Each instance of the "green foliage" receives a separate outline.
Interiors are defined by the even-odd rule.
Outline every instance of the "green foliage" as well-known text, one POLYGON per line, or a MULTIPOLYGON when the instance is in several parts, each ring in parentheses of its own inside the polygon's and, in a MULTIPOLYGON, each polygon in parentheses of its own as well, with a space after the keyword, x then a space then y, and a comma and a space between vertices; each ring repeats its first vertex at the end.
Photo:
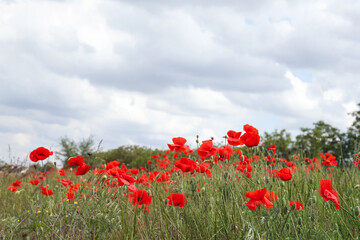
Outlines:
POLYGON ((113 149, 108 151, 102 152, 95 154, 95 158, 101 159, 106 163, 111 161, 116 160, 122 163, 125 163, 127 167, 134 168, 138 168, 142 166, 146 166, 146 162, 151 159, 151 155, 156 154, 160 151, 157 149, 151 149, 146 147, 134 145, 129 145, 127 146, 122 146, 116 149, 113 149))
POLYGON ((340 132, 340 130, 322 121, 317 121, 319 122, 314 123, 314 128, 301 128, 301 134, 296 137, 296 143, 295 145, 298 151, 303 150, 307 157, 314 157, 319 156, 316 154, 320 152, 324 153, 328 152, 338 157, 339 158, 343 156, 345 134, 340 132))
POLYGON ((85 157, 84 158, 85 162, 90 163, 88 162, 93 162, 94 158, 92 156, 95 152, 96 150, 94 144, 95 144, 94 140, 92 136, 89 136, 88 138, 80 140, 79 142, 75 142, 74 140, 70 140, 67 136, 60 138, 60 142, 61 150, 55 153, 57 159, 62 161, 63 162, 63 166, 66 167, 67 165, 67 160, 72 157, 81 156, 85 157))
POLYGON ((45 162, 45 164, 39 163, 34 164, 29 167, 28 171, 30 171, 34 172, 39 171, 45 173, 51 170, 52 169, 56 169, 56 165, 54 163, 50 162, 45 162))
MULTIPOLYGON (((44 196, 38 186, 31 185, 28 181, 32 178, 32 173, 24 177, 20 175, 0 175, 0 206, 2 210, 0 214, 0 239, 148 239, 358 239, 360 224, 358 216, 360 210, 359 191, 360 171, 354 165, 346 171, 336 166, 330 177, 326 167, 318 171, 307 171, 304 158, 300 158, 296 163, 298 170, 290 181, 284 182, 277 178, 271 178, 263 172, 269 167, 264 160, 253 164, 252 179, 246 178, 230 164, 221 161, 222 166, 213 166, 211 179, 206 174, 174 173, 170 176, 173 182, 172 186, 155 181, 147 186, 136 184, 138 189, 146 190, 152 199, 148 211, 133 206, 126 196, 128 192, 125 186, 118 186, 102 188, 103 184, 111 176, 103 177, 94 175, 90 172, 83 176, 76 176, 72 173, 68 173, 63 177, 75 183, 89 182, 92 187, 85 184, 79 189, 73 202, 66 201, 67 188, 57 181, 58 172, 48 173, 46 180, 40 185, 48 185, 55 193, 51 196, 44 196), (261 205, 251 212, 246 205, 249 198, 245 197, 246 192, 254 191, 265 187, 277 194, 278 199, 273 202, 274 206, 268 209, 261 205), (339 193, 340 209, 335 209, 333 201, 325 201, 319 194, 319 182, 326 177, 332 179, 334 189, 339 193), (168 206, 164 200, 167 195, 174 192, 183 193, 188 200, 184 208, 168 206), (22 180, 22 188, 15 192, 8 191, 7 186, 18 179, 22 180), (289 204, 289 199, 303 203, 304 208, 298 211, 293 210, 289 204)), ((238 159, 235 154, 229 163, 238 159)), ((253 154, 262 154, 255 149, 253 154)))
MULTIPOLYGON (((348 140, 346 145, 347 157, 351 157, 351 153, 355 151, 357 147, 357 146, 360 142, 360 110, 358 110, 351 113, 350 114, 353 118, 354 116, 354 120, 352 124, 349 128, 347 132, 347 140, 348 140)), ((360 107, 360 102, 358 105, 359 109, 360 107)))
POLYGON ((273 131, 275 132, 269 133, 265 132, 263 137, 261 139, 261 144, 264 148, 265 149, 269 148, 272 144, 276 144, 276 147, 277 155, 282 158, 289 159, 291 154, 293 153, 292 148, 293 150, 294 143, 291 138, 291 134, 285 131, 287 130, 283 129, 278 132, 278 130, 273 131))

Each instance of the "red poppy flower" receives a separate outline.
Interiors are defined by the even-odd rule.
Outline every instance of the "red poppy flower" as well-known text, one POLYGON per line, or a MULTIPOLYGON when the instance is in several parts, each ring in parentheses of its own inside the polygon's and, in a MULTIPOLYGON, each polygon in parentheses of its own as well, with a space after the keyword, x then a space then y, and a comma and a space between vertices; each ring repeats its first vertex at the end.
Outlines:
POLYGON ((277 200, 278 197, 277 196, 273 191, 270 191, 268 190, 265 195, 265 196, 268 200, 273 201, 277 200))
POLYGON ((8 189, 8 190, 13 192, 17 191, 17 188, 13 186, 9 186, 8 189))
POLYGON ((113 160, 115 161, 108 162, 106 165, 106 170, 108 170, 112 168, 118 167, 120 163, 119 161, 113 160))
POLYGON ((63 179, 61 179, 61 184, 66 187, 69 186, 73 185, 71 184, 73 183, 69 180, 63 179))
POLYGON ((77 173, 76 171, 76 175, 83 175, 85 174, 90 170, 91 166, 87 164, 84 163, 84 164, 79 167, 78 168, 77 173))
POLYGON ((191 159, 187 158, 182 158, 174 162, 174 166, 180 169, 184 172, 192 172, 196 169, 197 165, 195 161, 191 159))
POLYGON ((242 135, 240 139, 247 147, 251 147, 256 146, 258 145, 260 141, 260 137, 257 129, 247 124, 246 126, 245 124, 243 128, 246 133, 242 135))
POLYGON ((40 160, 44 160, 50 156, 51 155, 53 155, 53 152, 43 147, 39 147, 31 152, 29 158, 30 156, 30 160, 34 162, 38 162, 40 160))
POLYGON ((128 170, 132 173, 130 174, 138 175, 139 173, 139 169, 130 169, 128 170))
POLYGON ((33 185, 37 185, 41 182, 39 180, 36 179, 28 181, 33 185))
POLYGON ((331 154, 332 153, 328 153, 322 154, 324 153, 318 153, 321 157, 323 159, 322 164, 326 166, 334 166, 338 164, 338 161, 336 161, 336 157, 331 154))
POLYGON ((21 188, 21 184, 20 186, 21 182, 22 181, 17 180, 16 181, 12 183, 12 186, 16 187, 21 188))
POLYGON ((151 165, 153 163, 151 162, 153 161, 149 160, 148 159, 147 164, 151 165))
POLYGON ((83 161, 84 157, 76 156, 78 157, 73 157, 68 160, 68 164, 71 165, 75 165, 80 166, 84 164, 85 164, 84 159, 83 161))
POLYGON ((266 208, 270 208, 274 206, 273 205, 267 197, 265 196, 267 192, 266 188, 261 189, 256 191, 250 192, 245 193, 245 196, 251 199, 246 203, 246 205, 249 209, 253 211, 256 210, 256 207, 261 204, 266 206, 266 208))
POLYGON ((231 130, 227 132, 227 137, 228 135, 227 140, 229 145, 236 146, 245 144, 240 140, 241 133, 243 132, 238 132, 231 130))
POLYGON ((184 138, 182 137, 172 138, 173 144, 168 144, 169 149, 172 151, 178 152, 179 153, 183 153, 187 155, 189 151, 189 146, 184 144, 188 141, 184 138))
POLYGON ((60 169, 59 171, 59 175, 62 176, 66 175, 65 174, 65 170, 64 169, 60 169))
POLYGON ((288 181, 292 179, 292 170, 289 168, 283 168, 280 170, 274 170, 275 176, 278 176, 281 180, 286 181, 288 181))
POLYGON ((267 149, 270 150, 274 153, 272 154, 276 154, 276 145, 274 144, 267 149))
POLYGON ((336 209, 339 209, 340 204, 339 202, 338 193, 334 190, 333 189, 332 185, 332 181, 328 179, 322 179, 320 183, 319 192, 319 193, 323 198, 325 201, 329 201, 329 200, 333 201, 336 209))
POLYGON ((156 178, 156 182, 161 182, 166 183, 170 181, 171 180, 169 176, 165 173, 161 173, 157 179, 156 178))
POLYGON ((227 146, 222 147, 224 148, 218 148, 218 151, 220 158, 221 161, 228 160, 230 159, 231 155, 235 154, 234 153, 234 152, 231 147, 227 146))
POLYGON ((168 195, 167 199, 168 201, 168 205, 173 206, 185 207, 183 206, 186 204, 187 200, 183 194, 179 193, 173 193, 169 195, 168 195))
POLYGON ((196 168, 196 171, 200 173, 204 173, 206 170, 211 168, 209 163, 208 162, 205 162, 198 164, 196 168))
POLYGON ((200 146, 197 151, 199 156, 204 160, 206 158, 214 155, 215 153, 216 155, 217 150, 214 146, 213 148, 213 144, 212 140, 206 140, 205 142, 204 140, 200 146))
POLYGON ((142 190, 138 190, 135 192, 127 194, 127 196, 131 204, 132 204, 135 206, 142 207, 142 205, 150 205, 152 200, 150 196, 148 195, 146 191, 142 190))
POLYGON ((208 177, 211 177, 212 175, 212 173, 210 169, 206 169, 206 171, 205 172, 208 177))
POLYGON ((46 195, 47 196, 53 195, 53 193, 49 188, 48 190, 48 186, 44 186, 46 187, 41 186, 40 188, 42 189, 42 194, 46 195))
POLYGON ((289 201, 289 203, 291 207, 295 204, 295 209, 293 210, 299 210, 303 209, 303 204, 299 202, 289 201))

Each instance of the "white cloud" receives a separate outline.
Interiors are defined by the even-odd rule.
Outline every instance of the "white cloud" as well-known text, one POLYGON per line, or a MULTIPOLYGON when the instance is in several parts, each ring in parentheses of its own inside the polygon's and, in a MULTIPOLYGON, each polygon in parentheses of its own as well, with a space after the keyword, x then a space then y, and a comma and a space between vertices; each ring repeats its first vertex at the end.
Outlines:
POLYGON ((356 110, 360 92, 358 60, 360 34, 358 26, 360 4, 354 1, 341 4, 337 1, 210 1, 204 2, 184 1, 113 1, 87 0, 65 1, 0 1, 0 106, 0 156, 6 156, 8 143, 24 155, 41 144, 56 149, 60 137, 66 135, 77 140, 92 134, 98 139, 104 139, 104 148, 136 143, 156 147, 166 146, 174 136, 184 136, 193 144, 197 134, 204 140, 213 137, 220 139, 230 129, 241 131, 243 124, 252 124, 261 131, 286 128, 293 132, 302 127, 310 127, 314 121, 323 120, 344 131, 354 121, 347 113, 356 110), (304 80, 299 72, 311 72, 311 78, 304 80))

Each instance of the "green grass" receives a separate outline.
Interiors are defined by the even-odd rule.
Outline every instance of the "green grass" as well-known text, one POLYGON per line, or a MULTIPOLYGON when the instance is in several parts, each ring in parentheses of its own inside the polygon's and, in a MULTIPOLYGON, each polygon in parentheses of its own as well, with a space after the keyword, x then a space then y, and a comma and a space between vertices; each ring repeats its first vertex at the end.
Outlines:
MULTIPOLYGON (((353 166, 346 169, 335 166, 334 171, 328 171, 326 167, 314 172, 306 171, 306 161, 302 157, 298 160, 290 160, 295 162, 298 170, 290 181, 284 182, 278 178, 270 177, 267 173, 268 164, 261 159, 258 164, 252 163, 252 177, 248 179, 234 167, 226 161, 212 166, 212 177, 208 177, 205 173, 196 173, 196 177, 189 173, 176 172, 171 175, 172 185, 156 182, 148 184, 135 184, 138 189, 146 190, 153 199, 148 211, 133 206, 124 194, 129 193, 125 186, 103 189, 94 187, 99 186, 107 179, 95 176, 90 172, 83 176, 76 176, 72 172, 60 177, 57 171, 48 172, 46 180, 35 186, 28 183, 32 178, 32 174, 19 175, 1 173, 0 178, 0 239, 358 239, 360 227, 359 209, 360 205, 360 170, 353 166), (276 193, 278 198, 268 210, 264 205, 257 206, 256 211, 249 210, 245 204, 249 199, 243 194, 265 188, 276 193), (340 209, 335 209, 333 201, 325 202, 318 192, 320 179, 332 179, 333 187, 339 194, 340 209), (83 182, 84 184, 76 194, 76 199, 70 203, 66 199, 67 189, 57 181, 57 177, 69 179, 76 183, 83 182), (187 203, 183 208, 166 205, 165 198, 172 192, 183 193, 187 199, 187 203), (7 188, 16 180, 20 180, 22 188, 15 192, 10 192, 7 188), (39 185, 47 185, 55 193, 51 196, 42 195, 39 185), (289 204, 289 200, 303 203, 304 209, 295 212, 289 204), (86 182, 90 183, 91 187, 87 186, 86 182), (80 198, 80 193, 85 196, 80 198)), ((278 161, 273 168, 280 169, 286 165, 278 161)), ((240 161, 234 154, 229 162, 240 161)), ((253 154, 265 155, 257 150, 253 154)), ((173 162, 168 168, 173 167, 174 159, 170 158, 173 162)), ((192 159, 198 157, 193 154, 192 159)), ((165 170, 152 169, 164 172, 165 170)))

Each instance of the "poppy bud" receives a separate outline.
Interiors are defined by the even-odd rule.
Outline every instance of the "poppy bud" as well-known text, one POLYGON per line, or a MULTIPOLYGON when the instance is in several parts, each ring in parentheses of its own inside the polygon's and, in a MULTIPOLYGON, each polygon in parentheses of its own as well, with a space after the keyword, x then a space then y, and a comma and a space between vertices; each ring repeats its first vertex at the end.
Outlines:
POLYGON ((289 231, 290 227, 289 223, 285 223, 287 224, 285 226, 288 231, 289 231))
POLYGON ((301 227, 302 223, 302 218, 300 216, 298 219, 298 225, 300 225, 301 227))
POLYGON ((268 183, 269 183, 269 177, 266 176, 265 178, 265 182, 268 183))
POLYGON ((230 177, 229 173, 228 172, 224 172, 223 175, 224 180, 225 179, 229 179, 230 177))
POLYGON ((307 204, 310 206, 315 203, 316 203, 316 197, 314 196, 310 198, 309 199, 307 204))
POLYGON ((287 206, 286 205, 283 209, 283 213, 284 215, 287 214, 288 210, 287 206))
POLYGON ((359 216, 360 212, 360 207, 358 206, 357 206, 354 211, 355 212, 355 216, 359 216))
POLYGON ((296 203, 293 203, 293 205, 291 207, 292 210, 295 210, 296 206, 296 203))

